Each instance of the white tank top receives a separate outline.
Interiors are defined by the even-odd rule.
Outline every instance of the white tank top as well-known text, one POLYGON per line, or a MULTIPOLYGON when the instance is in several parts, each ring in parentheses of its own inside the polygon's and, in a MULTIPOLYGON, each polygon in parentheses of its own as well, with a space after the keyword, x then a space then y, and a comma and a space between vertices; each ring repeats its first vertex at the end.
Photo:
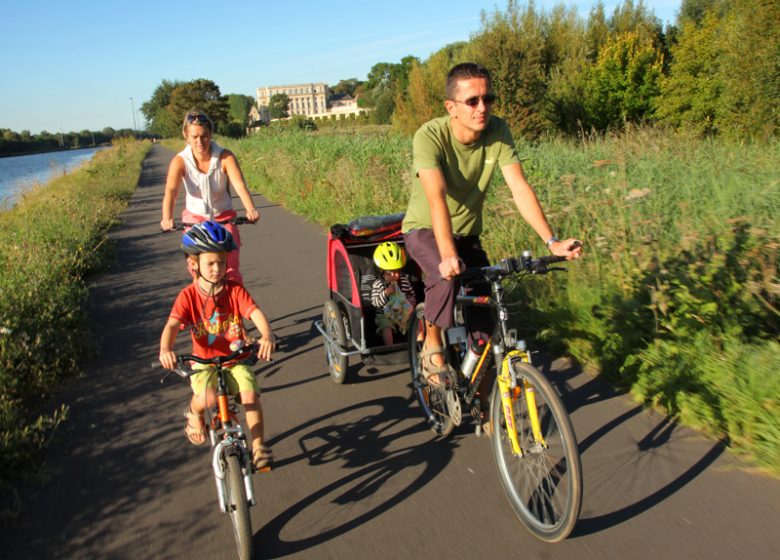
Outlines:
POLYGON ((191 213, 206 217, 210 220, 222 213, 232 209, 231 197, 228 191, 228 177, 222 170, 220 164, 220 156, 223 149, 212 141, 211 146, 211 156, 209 168, 207 173, 202 173, 198 168, 190 146, 186 146, 178 155, 183 159, 185 168, 183 183, 186 191, 185 204, 187 210, 191 213))

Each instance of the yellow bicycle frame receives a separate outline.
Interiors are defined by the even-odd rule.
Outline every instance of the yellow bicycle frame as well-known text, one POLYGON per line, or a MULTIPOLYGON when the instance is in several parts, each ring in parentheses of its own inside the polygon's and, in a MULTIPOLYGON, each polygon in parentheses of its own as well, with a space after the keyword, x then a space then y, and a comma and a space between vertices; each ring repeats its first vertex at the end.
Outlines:
MULTIPOLYGON (((518 393, 512 392, 511 383, 510 365, 513 358, 519 358, 525 362, 529 362, 527 351, 512 350, 503 359, 500 372, 497 377, 498 387, 500 392, 502 407, 506 423, 506 430, 515 456, 523 456, 523 451, 518 440, 517 429, 513 412, 513 404, 518 395, 520 388, 515 389, 518 393)), ((535 443, 547 447, 542 434, 536 405, 534 388, 527 380, 523 380, 523 389, 528 407, 529 418, 535 443)))

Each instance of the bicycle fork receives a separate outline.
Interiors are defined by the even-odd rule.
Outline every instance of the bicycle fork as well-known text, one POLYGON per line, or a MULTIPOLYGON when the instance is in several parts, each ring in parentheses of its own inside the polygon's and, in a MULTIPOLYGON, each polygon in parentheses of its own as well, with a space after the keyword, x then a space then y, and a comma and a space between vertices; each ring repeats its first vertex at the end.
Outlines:
POLYGON ((547 447, 542 434, 536 403, 534 388, 527 380, 522 379, 522 386, 518 386, 517 374, 513 366, 514 359, 519 359, 524 362, 528 361, 527 352, 522 350, 512 350, 504 357, 497 379, 506 426, 507 434, 511 444, 513 455, 521 457, 525 454, 520 444, 513 410, 514 402, 523 391, 528 409, 528 415, 534 443, 543 447, 547 447))
POLYGON ((212 467, 214 471, 218 497, 221 511, 225 514, 228 510, 228 503, 225 486, 225 471, 224 466, 225 462, 223 458, 226 454, 232 453, 239 455, 239 461, 242 466, 242 476, 247 499, 248 503, 252 506, 256 505, 256 500, 254 494, 251 478, 252 470, 247 459, 248 457, 246 450, 242 446, 230 441, 221 441, 214 449, 212 460, 212 467))
POLYGON ((244 444, 245 440, 243 429, 237 418, 230 411, 227 392, 223 378, 219 376, 218 380, 217 395, 218 421, 226 433, 225 437, 215 445, 212 457, 212 462, 220 507, 223 513, 228 512, 228 502, 225 489, 225 462, 224 457, 231 454, 237 455, 241 466, 243 482, 248 503, 252 506, 256 505, 251 478, 252 469, 248 453, 244 444))

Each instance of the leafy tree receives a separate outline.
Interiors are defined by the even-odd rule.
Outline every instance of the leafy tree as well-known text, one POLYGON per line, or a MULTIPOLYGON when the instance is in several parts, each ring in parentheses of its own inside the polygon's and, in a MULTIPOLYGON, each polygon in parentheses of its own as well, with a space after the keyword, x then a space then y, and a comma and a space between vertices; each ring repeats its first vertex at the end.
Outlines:
POLYGON ((740 2, 733 2, 729 11, 722 21, 722 32, 718 38, 722 55, 720 59, 719 75, 723 87, 718 109, 721 130, 728 135, 742 138, 749 136, 771 137, 780 131, 780 111, 778 103, 780 96, 780 3, 775 0, 744 0, 740 2))
POLYGON ((709 13, 698 26, 694 19, 683 20, 677 46, 672 48, 673 61, 670 67, 670 75, 660 82, 660 96, 655 100, 656 114, 660 120, 677 128, 684 128, 700 134, 715 132, 717 107, 723 86, 719 79, 719 63, 720 55, 717 37, 721 19, 714 13, 709 13))
POLYGON ((384 62, 375 64, 369 72, 367 81, 363 85, 365 97, 359 102, 360 106, 370 107, 374 109, 369 116, 372 123, 379 124, 385 124, 390 123, 396 107, 396 100, 399 94, 404 95, 409 83, 409 76, 413 66, 419 64, 419 60, 412 56, 406 56, 398 63, 390 63, 384 62))
POLYGON ((269 103, 269 115, 271 119, 280 119, 289 117, 289 98, 287 94, 283 93, 279 93, 271 96, 269 103))
POLYGON ((547 39, 548 19, 536 9, 533 2, 529 1, 526 7, 521 8, 515 0, 508 0, 505 14, 497 11, 490 16, 483 14, 483 30, 473 38, 466 50, 470 59, 487 67, 491 73, 493 88, 499 98, 494 113, 505 118, 516 133, 531 137, 537 137, 552 125, 544 119, 545 97, 550 66, 552 62, 547 39))
POLYGON ((459 42, 448 45, 436 52, 423 65, 413 59, 406 80, 408 84, 406 88, 397 92, 395 98, 395 110, 392 116, 392 124, 395 129, 411 133, 415 131, 421 124, 430 119, 445 114, 444 103, 446 92, 446 78, 449 71, 455 63, 462 60, 462 52, 466 43, 459 42))
POLYGON ((149 131, 154 134, 164 137, 174 137, 180 135, 181 123, 183 115, 177 118, 168 111, 173 90, 181 85, 183 82, 175 81, 163 80, 154 91, 151 98, 140 106, 140 110, 144 116, 149 131))
POLYGON ((171 94, 167 111, 180 123, 187 112, 196 109, 204 111, 214 123, 215 128, 219 129, 219 125, 228 120, 228 105, 227 98, 221 95, 220 89, 213 81, 205 79, 197 79, 182 84, 174 88, 171 94))
POLYGON ((355 94, 358 87, 364 83, 354 78, 350 78, 345 80, 340 80, 337 85, 330 88, 333 93, 337 95, 347 94, 348 95, 354 97, 355 94))
POLYGON ((587 70, 584 77, 584 103, 587 116, 587 124, 603 131, 610 127, 620 127, 625 122, 639 123, 652 117, 653 99, 658 96, 663 61, 659 50, 654 47, 650 38, 641 39, 639 32, 633 31, 613 37, 602 50, 595 65, 587 70))
POLYGON ((249 113, 256 100, 253 97, 241 94, 227 94, 228 108, 228 120, 231 122, 236 122, 244 129, 249 123, 249 113))

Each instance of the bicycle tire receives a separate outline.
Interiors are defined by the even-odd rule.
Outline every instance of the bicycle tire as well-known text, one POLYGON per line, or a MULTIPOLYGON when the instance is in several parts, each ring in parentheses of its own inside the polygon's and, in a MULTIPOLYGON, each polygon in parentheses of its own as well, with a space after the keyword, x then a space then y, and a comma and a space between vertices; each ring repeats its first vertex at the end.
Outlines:
POLYGON ((526 380, 534 387, 538 412, 546 447, 534 443, 527 415, 527 404, 523 390, 515 400, 513 407, 519 442, 523 452, 523 457, 514 457, 505 427, 506 423, 497 381, 494 386, 491 401, 492 446, 501 481, 507 497, 520 521, 538 538, 549 543, 559 542, 570 534, 578 519, 582 497, 582 471, 575 433, 563 403, 551 384, 537 369, 515 357, 511 362, 517 374, 518 387, 526 380))
POLYGON ((228 513, 230 517, 236 542, 239 560, 249 560, 253 557, 252 529, 248 502, 244 485, 242 470, 237 455, 226 455, 225 460, 225 482, 226 496, 228 503, 228 513))
POLYGON ((326 358, 330 375, 333 382, 337 384, 343 384, 347 378, 348 358, 342 355, 338 352, 339 348, 345 348, 347 344, 347 338, 345 325, 343 315, 337 304, 332 300, 327 300, 324 305, 322 318, 324 327, 326 332, 336 343, 325 341, 326 358))
POLYGON ((437 436, 448 437, 454 429, 455 425, 449 416, 447 406, 442 393, 436 390, 432 390, 425 381, 422 372, 421 361, 419 357, 423 343, 417 340, 419 334, 425 335, 424 303, 419 303, 416 308, 410 324, 408 336, 409 344, 409 358, 412 387, 414 394, 429 427, 437 436))

